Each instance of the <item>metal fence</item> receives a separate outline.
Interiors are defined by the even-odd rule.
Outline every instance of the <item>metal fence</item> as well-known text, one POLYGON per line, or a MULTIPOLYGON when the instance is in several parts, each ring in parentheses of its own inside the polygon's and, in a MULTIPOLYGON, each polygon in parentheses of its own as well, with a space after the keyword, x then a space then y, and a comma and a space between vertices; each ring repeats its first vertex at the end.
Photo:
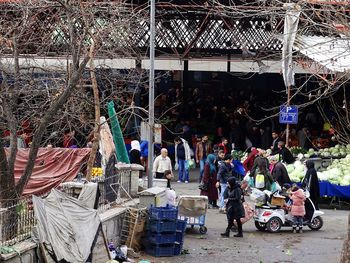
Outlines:
POLYGON ((26 239, 30 237, 31 232, 35 223, 32 201, 31 197, 27 197, 15 200, 0 201, 3 208, 0 208, 0 246, 9 246, 26 239))
MULTIPOLYGON (((32 195, 15 200, 7 200, 9 201, 0 200, 0 247, 5 246, 10 246, 16 243, 27 239, 31 236, 31 232, 36 223, 35 220, 32 199, 32 195)), ((100 194, 98 201, 98 210, 100 213, 109 209, 119 202, 122 202, 124 198, 130 197, 131 185, 131 169, 127 170, 119 170, 112 176, 106 178, 102 177, 96 177, 91 181, 98 183, 100 194)), ((81 190, 76 187, 71 188, 67 187, 60 187, 59 189, 71 196, 78 197, 81 190)), ((41 194, 42 198, 48 194, 41 194)))

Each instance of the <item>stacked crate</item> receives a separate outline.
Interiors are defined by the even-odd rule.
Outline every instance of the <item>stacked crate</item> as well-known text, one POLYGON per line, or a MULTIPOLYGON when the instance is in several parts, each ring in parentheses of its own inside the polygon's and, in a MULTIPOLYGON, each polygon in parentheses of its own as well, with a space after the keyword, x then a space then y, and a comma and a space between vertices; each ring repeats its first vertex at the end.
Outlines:
POLYGON ((180 255, 183 247, 184 236, 186 228, 187 223, 187 219, 183 220, 179 219, 177 221, 176 238, 175 243, 174 254, 175 256, 180 255))
POLYGON ((149 220, 147 236, 146 243, 146 252, 151 255, 157 257, 161 257, 179 255, 181 252, 183 241, 183 235, 184 231, 183 223, 177 220, 178 216, 178 210, 174 207, 169 206, 165 207, 151 207, 149 211, 149 220))

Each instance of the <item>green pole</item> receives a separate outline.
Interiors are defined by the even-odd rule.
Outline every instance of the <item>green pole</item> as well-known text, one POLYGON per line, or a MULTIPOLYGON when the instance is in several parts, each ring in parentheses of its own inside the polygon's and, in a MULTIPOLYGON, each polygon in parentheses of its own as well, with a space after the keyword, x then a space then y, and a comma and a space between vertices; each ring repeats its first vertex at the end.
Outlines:
POLYGON ((116 113, 114 106, 114 102, 112 101, 108 103, 108 112, 111 124, 111 128, 116 149, 116 153, 118 162, 122 162, 125 163, 130 164, 130 162, 126 148, 124 141, 124 140, 120 126, 116 113))

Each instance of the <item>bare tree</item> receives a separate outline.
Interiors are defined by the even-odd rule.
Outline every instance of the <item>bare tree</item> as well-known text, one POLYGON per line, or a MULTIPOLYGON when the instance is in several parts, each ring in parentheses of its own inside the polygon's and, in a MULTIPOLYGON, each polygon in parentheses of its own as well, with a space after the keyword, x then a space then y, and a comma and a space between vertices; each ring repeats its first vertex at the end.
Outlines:
POLYGON ((100 63, 95 69, 90 62, 90 69, 88 63, 92 56, 100 58, 105 57, 116 59, 122 57, 129 57, 136 56, 138 51, 131 48, 127 38, 131 30, 136 30, 135 26, 142 15, 142 10, 136 11, 127 7, 126 3, 122 1, 107 3, 95 3, 95 1, 58 1, 24 1, 2 4, 0 11, 0 39, 2 43, 0 50, 1 91, 0 96, 1 105, 0 112, 0 128, 2 135, 0 142, 0 199, 4 200, 20 197, 32 173, 39 148, 47 143, 56 143, 64 128, 70 127, 76 130, 83 129, 82 133, 91 131, 95 125, 95 135, 98 128, 94 113, 94 108, 104 107, 108 100, 117 98, 125 93, 128 82, 139 81, 135 72, 124 73, 116 72, 100 63), (19 181, 15 184, 14 167, 19 139, 26 139, 27 135, 31 137, 30 151, 25 170, 19 181), (91 68, 94 77, 90 78, 88 73, 91 68), (106 85, 106 87, 97 87, 98 82, 106 85), (99 88, 101 94, 97 97, 96 88, 99 88), (5 146, 10 150, 6 158, 5 146))

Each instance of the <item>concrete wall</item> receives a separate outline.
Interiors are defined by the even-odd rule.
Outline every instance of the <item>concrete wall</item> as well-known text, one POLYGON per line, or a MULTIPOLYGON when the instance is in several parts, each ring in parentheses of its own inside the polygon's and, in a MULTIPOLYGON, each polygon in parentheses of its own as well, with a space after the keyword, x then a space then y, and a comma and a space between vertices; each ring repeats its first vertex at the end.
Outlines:
POLYGON ((350 215, 349 213, 348 228, 348 236, 344 243, 342 254, 341 263, 350 263, 350 215))
MULTIPOLYGON (((125 207, 116 207, 99 214, 102 222, 102 227, 106 236, 108 242, 112 241, 116 244, 120 244, 119 243, 123 219, 126 209, 125 207)), ((38 258, 40 255, 40 250, 38 249, 36 244, 28 240, 17 244, 12 247, 20 253, 20 257, 16 252, 7 254, 0 254, 0 262, 13 263, 34 263, 41 262, 38 258)), ((99 263, 97 257, 92 261, 99 263)), ((125 206, 129 205, 127 202, 125 206)))

